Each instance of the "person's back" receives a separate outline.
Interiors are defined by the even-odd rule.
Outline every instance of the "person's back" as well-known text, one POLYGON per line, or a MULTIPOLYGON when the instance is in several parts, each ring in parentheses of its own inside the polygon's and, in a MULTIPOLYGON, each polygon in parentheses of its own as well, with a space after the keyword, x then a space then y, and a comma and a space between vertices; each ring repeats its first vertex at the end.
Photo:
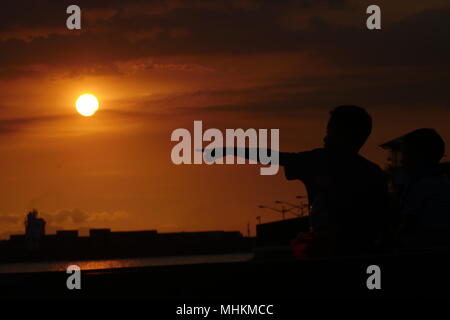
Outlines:
POLYGON ((335 249, 341 253, 355 253, 369 250, 377 236, 381 233, 386 211, 386 202, 387 188, 384 173, 378 166, 357 154, 344 152, 323 148, 296 154, 290 154, 288 162, 285 166, 286 177, 290 180, 295 179, 301 180, 306 186, 311 206, 310 223, 312 232, 317 235, 331 237, 330 241, 334 241, 335 249))
POLYGON ((443 156, 445 147, 445 143, 436 131, 432 129, 418 129, 404 136, 402 149, 403 159, 403 165, 408 175, 409 181, 403 195, 401 212, 403 219, 400 235, 403 245, 411 247, 422 247, 450 245, 450 181, 438 163, 443 156))
POLYGON ((387 185, 384 173, 378 166, 357 154, 371 133, 372 121, 370 115, 362 108, 354 106, 340 106, 333 110, 327 128, 327 134, 324 140, 324 148, 298 153, 281 153, 280 162, 285 168, 286 177, 290 180, 295 179, 301 180, 305 184, 312 209, 310 217, 312 234, 316 237, 324 239, 328 247, 327 254, 364 253, 370 250, 377 238, 383 231, 383 226, 386 220, 387 207, 387 185))
POLYGON ((431 233, 436 232, 450 234, 450 180, 442 175, 436 174, 431 174, 410 185, 406 193, 403 210, 403 214, 408 215, 416 215, 418 228, 423 232, 431 233))

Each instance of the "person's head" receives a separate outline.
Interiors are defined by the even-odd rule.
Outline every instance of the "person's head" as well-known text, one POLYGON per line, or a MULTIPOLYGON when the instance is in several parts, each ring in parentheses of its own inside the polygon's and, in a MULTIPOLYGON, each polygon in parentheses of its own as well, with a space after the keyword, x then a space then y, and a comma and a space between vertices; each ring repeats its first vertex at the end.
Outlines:
POLYGON ((445 149, 445 144, 442 138, 434 129, 422 128, 423 129, 418 129, 411 132, 402 137, 402 145, 401 149, 403 166, 407 169, 412 170, 436 166, 440 161, 444 155, 445 149))
POLYGON ((327 127, 327 134, 324 140, 324 146, 327 148, 336 149, 353 152, 358 152, 364 144, 371 133, 372 127, 372 119, 365 109, 357 106, 349 105, 343 105, 337 107, 330 112, 330 118, 327 127))

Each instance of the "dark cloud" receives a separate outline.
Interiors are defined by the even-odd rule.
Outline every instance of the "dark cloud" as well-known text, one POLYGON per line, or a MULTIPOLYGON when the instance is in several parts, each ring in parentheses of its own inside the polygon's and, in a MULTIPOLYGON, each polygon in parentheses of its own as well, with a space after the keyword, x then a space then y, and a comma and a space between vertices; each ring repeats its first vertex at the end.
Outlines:
MULTIPOLYGON (((446 87, 449 82, 450 30, 450 8, 424 10, 387 25, 380 31, 369 32, 364 25, 364 11, 361 17, 361 25, 352 26, 327 20, 325 15, 314 14, 305 28, 295 29, 285 27, 279 20, 286 12, 319 8, 319 12, 355 10, 350 1, 204 1, 122 1, 78 1, 87 17, 102 9, 113 11, 108 19, 101 19, 101 14, 87 21, 81 33, 53 33, 28 40, 11 38, 0 41, 0 72, 3 79, 12 79, 23 76, 32 77, 45 73, 49 69, 38 69, 35 65, 50 66, 68 76, 85 75, 126 74, 126 69, 134 64, 142 66, 142 60, 156 57, 153 62, 145 64, 145 71, 164 70, 168 72, 206 72, 214 69, 214 56, 220 57, 234 55, 250 57, 255 54, 279 52, 306 53, 345 72, 304 76, 301 67, 291 70, 289 76, 270 79, 270 84, 241 89, 213 90, 197 91, 150 102, 154 105, 168 105, 174 110, 191 110, 185 102, 203 96, 215 102, 204 104, 199 111, 222 111, 295 112, 298 108, 334 105, 338 101, 348 103, 348 97, 352 97, 352 102, 367 105, 448 105, 449 98, 446 87), (188 62, 180 64, 170 63, 170 56, 209 56, 212 67, 199 66, 188 62), (229 97, 232 102, 221 102, 220 97, 229 97), (157 62, 158 57, 165 58, 165 64, 157 62)), ((53 27, 65 20, 65 8, 70 2, 42 1, 30 4, 33 16, 18 9, 18 1, 5 1, 0 22, 5 30, 30 26, 53 27)), ((0 120, 0 134, 16 132, 38 122, 55 120, 54 117, 0 120)), ((142 110, 119 111, 131 116, 143 114, 154 117, 146 108, 148 104, 144 100, 142 110)))
MULTIPOLYGON (((83 32, 56 33, 34 38, 30 41, 19 39, 5 39, 0 42, 0 68, 36 64, 53 65, 77 68, 99 66, 109 66, 116 61, 124 61, 148 57, 178 55, 249 54, 265 52, 311 52, 332 62, 350 67, 408 65, 413 66, 420 64, 448 65, 448 57, 450 53, 450 44, 447 40, 450 35, 450 10, 427 10, 395 23, 378 32, 370 32, 362 25, 356 27, 342 26, 333 23, 320 16, 314 17, 307 28, 299 30, 290 30, 279 24, 279 15, 291 8, 308 8, 312 6, 322 7, 326 10, 343 10, 347 1, 304 1, 294 2, 262 1, 253 6, 226 5, 227 1, 216 1, 207 5, 200 2, 169 2, 159 1, 148 3, 136 0, 125 4, 113 1, 94 1, 80 2, 87 12, 91 9, 105 8, 118 9, 109 19, 92 21, 92 25, 83 25, 83 32), (135 5, 165 8, 159 10, 123 11, 135 5)), ((36 15, 25 14, 17 9, 18 5, 7 4, 3 11, 4 19, 0 19, 4 29, 34 24, 51 27, 56 20, 64 24, 65 15, 51 18, 52 12, 60 11, 66 4, 44 1, 39 5, 33 4, 32 8, 36 10, 36 15), (26 16, 23 21, 17 16, 26 16)), ((20 69, 6 69, 7 72, 20 73, 20 69)))
POLYGON ((377 32, 368 32, 362 28, 345 28, 319 32, 317 36, 321 39, 321 43, 316 46, 326 49, 332 60, 345 66, 358 67, 390 67, 432 65, 444 65, 449 66, 450 42, 446 41, 450 36, 450 9, 429 10, 416 14, 377 32))
MULTIPOLYGON (((138 13, 138 17, 154 18, 182 9, 190 9, 212 13, 217 12, 235 13, 241 11, 276 13, 288 9, 306 9, 316 7, 322 7, 336 9, 345 7, 349 2, 348 0, 286 0, 282 1, 264 0, 142 0, 79 0, 75 3, 82 9, 82 13, 88 15, 105 10, 114 11, 112 23, 128 22, 122 18, 138 13)), ((21 27, 57 27, 64 26, 67 17, 66 8, 75 2, 67 0, 3 0, 0 15, 0 30, 6 30, 21 27)), ((127 24, 129 29, 145 25, 139 18, 135 23, 127 24)), ((156 18, 160 22, 162 18, 156 18)))
POLYGON ((69 116, 61 115, 51 115, 47 116, 39 116, 18 118, 6 119, 0 119, 0 135, 8 134, 12 134, 23 131, 35 125, 52 122, 58 121, 64 119, 69 118, 69 116))
POLYGON ((139 102, 137 106, 142 112, 126 113, 132 117, 154 119, 158 114, 144 112, 149 105, 159 106, 169 114, 188 115, 196 115, 200 118, 204 115, 214 113, 245 113, 253 115, 260 114, 270 114, 270 116, 289 117, 305 108, 329 108, 339 104, 358 104, 373 108, 384 107, 421 108, 438 107, 447 107, 450 103, 450 95, 448 91, 448 83, 450 83, 450 74, 444 70, 437 72, 433 67, 414 70, 390 72, 388 79, 385 72, 374 72, 370 70, 345 74, 337 74, 280 78, 274 79, 274 84, 235 89, 200 90, 180 95, 175 98, 144 101, 139 102), (209 101, 208 104, 188 106, 185 101, 209 101), (227 103, 220 102, 224 100, 230 100, 235 102, 227 103))

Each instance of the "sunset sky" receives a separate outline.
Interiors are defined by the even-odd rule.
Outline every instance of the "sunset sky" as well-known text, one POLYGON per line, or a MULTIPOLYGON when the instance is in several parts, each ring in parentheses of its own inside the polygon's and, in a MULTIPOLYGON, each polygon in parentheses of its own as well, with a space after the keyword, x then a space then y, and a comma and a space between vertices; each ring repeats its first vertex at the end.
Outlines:
POLYGON ((280 214, 257 208, 260 204, 273 205, 275 200, 296 201, 294 196, 306 194, 299 181, 285 181, 283 169, 275 176, 261 176, 257 165, 236 166, 174 165, 169 154, 175 143, 170 141, 171 132, 179 127, 193 130, 193 120, 202 120, 205 128, 279 128, 281 149, 285 151, 300 151, 321 146, 329 110, 339 104, 356 104, 365 107, 374 117, 374 131, 361 153, 383 167, 387 155, 377 145, 416 128, 431 127, 437 129, 448 143, 450 139, 450 5, 448 0, 408 1, 301 0, 295 1, 254 0, 207 1, 185 0, 174 1, 114 0, 55 1, 5 0, 0 5, 0 240, 12 233, 22 233, 26 211, 36 207, 47 221, 47 230, 107 227, 117 230, 155 229, 159 231, 238 230, 246 234, 247 222, 251 224, 253 235, 257 215, 265 222, 280 219, 280 214), (75 109, 76 98, 87 91, 100 100, 100 110, 93 117, 82 117, 75 109), (66 28, 66 7, 75 3, 82 9, 82 30, 73 32, 66 28), (366 7, 377 3, 382 9, 382 30, 369 31, 366 27, 366 7))

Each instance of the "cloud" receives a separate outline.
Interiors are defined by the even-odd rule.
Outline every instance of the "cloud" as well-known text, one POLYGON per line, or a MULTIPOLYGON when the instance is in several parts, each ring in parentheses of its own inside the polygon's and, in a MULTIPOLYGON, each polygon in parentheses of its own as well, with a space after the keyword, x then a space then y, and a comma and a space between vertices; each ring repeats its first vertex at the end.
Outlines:
MULTIPOLYGON (((157 73, 177 74, 179 78, 171 77, 170 81, 177 82, 184 75, 216 75, 230 82, 233 75, 245 73, 250 80, 248 85, 237 84, 218 91, 208 86, 202 91, 194 87, 190 92, 170 92, 169 97, 137 102, 142 108, 137 110, 116 111, 130 114, 155 116, 148 108, 161 107, 168 112, 200 107, 199 112, 232 110, 269 112, 294 111, 303 106, 323 106, 350 98, 362 104, 448 104, 448 96, 442 83, 447 83, 450 69, 450 9, 443 1, 434 0, 427 4, 412 2, 398 20, 391 19, 380 32, 369 32, 364 26, 365 11, 359 10, 364 6, 355 1, 170 1, 145 1, 133 0, 124 5, 121 1, 81 1, 80 5, 88 20, 82 33, 52 33, 27 40, 12 38, 0 41, 0 70, 4 78, 31 77, 55 72, 65 77, 93 75, 129 76, 146 75, 148 80, 157 73), (273 75, 279 61, 253 62, 258 55, 271 54, 274 60, 281 59, 278 53, 291 53, 288 60, 292 66, 284 76, 273 75), (303 22, 301 28, 286 22, 286 16, 293 13, 303 22), (251 77, 256 71, 269 78, 263 83, 251 83, 251 77), (320 62, 312 64, 318 69, 316 77, 306 65, 313 59, 320 62), (342 12, 351 15, 356 24, 343 22, 342 12), (226 56, 238 57, 235 65, 223 63, 226 56), (307 62, 298 65, 302 59, 307 62)), ((51 1, 43 1, 37 12, 52 7, 45 20, 18 18, 15 24, 9 16, 2 22, 8 29, 41 25, 42 28, 51 28, 58 17, 51 1)), ((44 119, 13 119, 0 122, 0 134, 16 132, 44 119)), ((399 11, 401 6, 383 2, 383 12, 399 11)), ((9 13, 14 16, 24 15, 15 8, 9 13)), ((13 5, 7 1, 5 7, 7 12, 13 5)))
POLYGON ((121 61, 114 63, 114 68, 119 73, 123 75, 132 75, 138 73, 147 72, 151 70, 160 70, 181 72, 192 73, 209 73, 217 71, 213 68, 193 63, 167 63, 161 62, 156 59, 152 58, 142 58, 140 59, 131 60, 125 61, 121 61))
POLYGON ((336 71, 328 74, 288 76, 275 78, 271 84, 254 85, 243 88, 237 87, 218 89, 203 89, 155 99, 139 101, 135 107, 135 112, 128 112, 127 115, 142 121, 166 114, 175 116, 188 116, 200 118, 208 115, 226 113, 228 117, 242 117, 242 113, 254 116, 265 114, 272 116, 287 117, 309 108, 323 108, 327 109, 340 104, 352 103, 374 108, 389 107, 402 108, 447 107, 450 102, 447 85, 450 81, 450 74, 444 70, 438 72, 431 67, 409 69, 397 68, 399 69, 375 70, 369 69, 361 71, 346 72, 336 71), (151 112, 149 106, 156 107, 161 106, 159 113, 151 112))
POLYGON ((71 210, 63 210, 51 216, 52 222, 59 223, 70 222, 79 224, 82 223, 86 222, 88 217, 88 214, 83 211, 79 209, 73 209, 71 210))
MULTIPOLYGON (((450 10, 443 8, 437 9, 412 6, 416 9, 411 15, 392 22, 380 32, 368 32, 360 22, 364 20, 364 12, 351 1, 237 1, 233 2, 221 1, 154 1, 149 4, 135 0, 125 5, 115 1, 88 1, 80 3, 87 15, 96 16, 85 24, 81 32, 51 32, 45 36, 40 35, 28 40, 13 38, 0 40, 0 65, 12 74, 20 72, 20 67, 31 65, 42 65, 86 71, 92 70, 105 71, 119 63, 165 56, 186 55, 249 54, 265 52, 311 52, 333 63, 351 67, 408 65, 413 66, 419 64, 447 65, 450 46, 448 39, 450 31, 450 10), (305 26, 300 29, 286 26, 285 19, 286 13, 299 12, 308 17, 299 19, 305 26), (348 12, 352 14, 352 20, 359 21, 354 26, 329 18, 328 12, 348 12), (109 12, 103 20, 100 13, 108 8, 109 12)), ((5 5, 3 12, 10 12, 1 21, 5 29, 28 27, 49 28, 66 17, 60 13, 62 5, 55 6, 53 1, 43 1, 41 5, 32 5, 37 17, 19 11, 17 3, 5 5)), ((174 63, 171 69, 185 70, 174 63)), ((168 63, 159 67, 169 68, 172 64, 168 63)), ((391 8, 386 4, 386 11, 391 8)))
MULTIPOLYGON (((309 0, 285 1, 257 0, 212 0, 206 1, 198 0, 129 0, 125 2, 120 0, 78 0, 77 4, 82 10, 82 19, 88 21, 87 27, 98 27, 100 23, 116 24, 127 19, 136 19, 136 23, 127 25, 129 30, 145 27, 144 21, 160 17, 165 17, 174 12, 186 10, 210 12, 220 12, 224 13, 237 12, 256 12, 260 11, 277 12, 287 9, 305 9, 313 7, 341 8, 351 1, 345 0, 319 0, 313 1, 309 0)), ((21 27, 27 30, 34 28, 54 28, 65 27, 66 9, 74 1, 63 0, 59 1, 49 0, 32 1, 28 0, 3 0, 0 15, 0 30, 13 30, 21 27), (23 14, 25 8, 30 14, 23 14)))
POLYGON ((76 208, 74 209, 68 209, 62 210, 52 213, 43 213, 42 216, 47 220, 48 224, 65 225, 75 225, 79 226, 82 225, 84 226, 90 223, 96 224, 97 223, 106 223, 124 219, 128 217, 128 213, 125 211, 86 211, 76 208))
POLYGON ((34 126, 39 124, 53 122, 58 121, 69 118, 72 116, 62 115, 49 115, 47 116, 37 116, 17 118, 0 119, 0 135, 19 133, 17 132, 23 132, 34 126))

